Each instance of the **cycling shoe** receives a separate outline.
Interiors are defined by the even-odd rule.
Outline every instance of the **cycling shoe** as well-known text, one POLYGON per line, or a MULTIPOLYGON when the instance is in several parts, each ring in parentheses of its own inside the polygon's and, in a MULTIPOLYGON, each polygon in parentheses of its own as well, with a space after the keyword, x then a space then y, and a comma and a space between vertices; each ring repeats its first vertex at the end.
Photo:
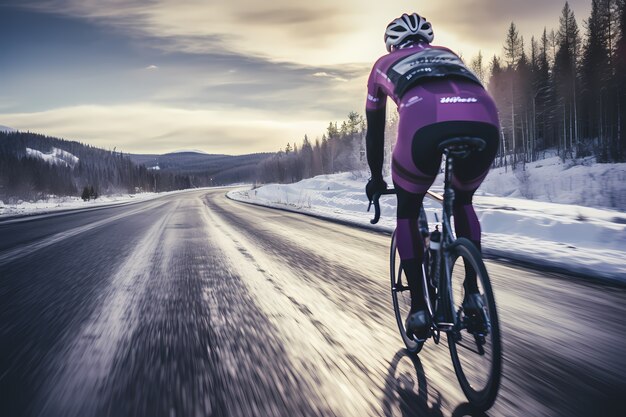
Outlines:
POLYGON ((487 318, 484 308, 484 302, 482 296, 478 293, 468 293, 463 300, 462 307, 464 312, 467 329, 470 333, 485 335, 488 333, 488 325, 485 321, 487 318))
POLYGON ((482 296, 478 293, 469 293, 465 295, 462 305, 463 309, 466 314, 477 314, 484 310, 484 304, 482 296))
POLYGON ((425 310, 421 310, 414 313, 408 315, 405 325, 406 333, 409 338, 416 338, 422 340, 426 339, 429 335, 430 325, 430 321, 427 313, 425 310))

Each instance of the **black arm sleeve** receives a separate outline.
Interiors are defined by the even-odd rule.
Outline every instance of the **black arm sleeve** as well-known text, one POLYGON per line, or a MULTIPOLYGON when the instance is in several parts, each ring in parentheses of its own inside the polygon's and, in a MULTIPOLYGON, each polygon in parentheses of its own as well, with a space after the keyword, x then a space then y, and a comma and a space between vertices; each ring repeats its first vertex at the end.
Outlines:
POLYGON ((384 136, 386 117, 386 113, 385 108, 377 110, 366 110, 367 129, 366 138, 366 145, 367 159, 373 180, 382 180, 382 171, 384 155, 384 136))

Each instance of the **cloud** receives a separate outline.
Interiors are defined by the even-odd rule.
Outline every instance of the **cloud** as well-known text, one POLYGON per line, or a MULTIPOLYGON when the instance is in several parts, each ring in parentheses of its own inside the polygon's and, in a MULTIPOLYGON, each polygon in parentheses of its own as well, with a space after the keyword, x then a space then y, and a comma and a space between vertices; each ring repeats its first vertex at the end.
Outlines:
POLYGON ((158 70, 159 67, 155 65, 150 65, 144 68, 147 70, 158 70))
POLYGON ((278 150, 288 141, 299 140, 307 131, 312 135, 322 134, 329 121, 293 117, 288 113, 280 119, 268 112, 199 110, 182 109, 143 103, 115 106, 79 106, 62 108, 40 112, 12 114, 0 114, 0 121, 20 130, 26 130, 78 141, 105 148, 116 147, 124 151, 137 153, 166 152, 185 147, 198 148, 210 153, 243 154, 247 153, 278 150))
POLYGON ((342 77, 341 77, 322 71, 311 74, 313 77, 328 78, 338 81, 347 82, 348 80, 342 77))
MULTIPOLYGON (((383 3, 370 3, 365 8, 360 0, 318 0, 313 6, 306 0, 274 0, 270 3, 256 0, 233 0, 226 2, 191 0, 110 0, 23 0, 37 10, 87 18, 145 38, 153 38, 153 45, 166 50, 202 54, 228 51, 272 60, 312 65, 330 65, 353 62, 371 62, 384 52, 382 37, 385 25, 392 19, 412 9, 425 16, 433 23, 436 43, 443 44, 469 57, 482 50, 485 55, 500 54, 508 25, 513 19, 528 42, 531 35, 539 36, 544 26, 556 28, 563 3, 543 0, 510 1, 494 0, 445 0, 415 3, 404 0, 389 0, 383 3)), ((582 27, 582 20, 588 16, 591 2, 587 0, 569 0, 571 5, 582 27)))
POLYGON ((336 62, 334 54, 329 52, 328 46, 337 45, 337 34, 352 32, 355 26, 345 24, 345 18, 353 14, 351 8, 331 0, 318 0, 313 7, 309 2, 288 0, 274 0, 269 9, 267 3, 254 0, 233 0, 226 2, 187 0, 153 0, 148 3, 142 0, 113 0, 105 2, 93 0, 63 0, 29 1, 25 3, 35 10, 90 19, 144 37, 152 37, 160 41, 154 44, 169 50, 184 51, 192 53, 210 53, 220 51, 232 51, 279 60, 312 64, 324 64, 336 62))
MULTIPOLYGON (((277 2, 272 2, 272 8, 266 3, 260 8, 247 8, 235 12, 235 16, 243 23, 249 23, 268 26, 279 25, 291 26, 296 25, 301 27, 304 25, 313 25, 321 23, 327 24, 328 18, 333 16, 339 12, 338 8, 325 6, 319 7, 316 3, 315 7, 311 7, 295 6, 293 1, 289 1, 287 6, 283 7, 276 7, 277 2)), ((304 30, 302 30, 298 36, 304 36, 304 30)), ((258 7, 258 3, 256 1, 253 6, 258 7)))

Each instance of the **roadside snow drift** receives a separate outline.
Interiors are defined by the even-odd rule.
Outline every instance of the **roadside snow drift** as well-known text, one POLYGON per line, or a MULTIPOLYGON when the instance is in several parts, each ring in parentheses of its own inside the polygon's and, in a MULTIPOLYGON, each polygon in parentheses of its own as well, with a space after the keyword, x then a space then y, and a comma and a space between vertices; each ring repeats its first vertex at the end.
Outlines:
MULTIPOLYGON (((620 211, 527 200, 518 198, 477 195, 475 199, 475 207, 482 226, 484 251, 488 254, 612 280, 626 281, 626 214, 620 211)), ((373 213, 366 213, 367 201, 363 190, 367 180, 364 173, 342 173, 320 176, 291 184, 281 185, 273 184, 254 189, 241 189, 229 192, 228 196, 236 200, 312 214, 323 217, 369 227, 373 213)), ((374 228, 391 232, 395 226, 395 196, 381 198, 381 221, 374 228)), ((440 212, 439 204, 426 198, 425 205, 431 228, 434 228, 435 214, 440 212)), ((441 187, 434 186, 432 191, 441 191, 441 187)))

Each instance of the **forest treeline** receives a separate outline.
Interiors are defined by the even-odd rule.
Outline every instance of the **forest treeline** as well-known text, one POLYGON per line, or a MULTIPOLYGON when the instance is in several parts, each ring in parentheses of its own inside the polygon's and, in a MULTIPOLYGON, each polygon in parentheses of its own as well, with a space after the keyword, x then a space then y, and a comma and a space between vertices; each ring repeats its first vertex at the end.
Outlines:
MULTIPOLYGON (((511 164, 515 166, 541 158, 543 150, 556 149, 562 159, 595 156, 598 162, 626 162, 626 0, 592 0, 591 12, 581 29, 568 3, 563 7, 557 28, 544 31, 526 42, 513 21, 510 25, 503 45, 503 56, 495 55, 487 61, 480 51, 468 64, 493 96, 497 104, 502 128, 499 152, 495 165, 511 164)), ((312 141, 306 134, 299 146, 294 142, 259 164, 258 177, 261 182, 291 182, 316 175, 367 168, 364 141, 366 126, 362 115, 353 111, 342 124, 330 123, 323 136, 312 141)), ((389 153, 395 139, 397 113, 390 111, 386 133, 386 152, 389 153)))
POLYGON ((364 142, 365 122, 363 116, 355 112, 350 112, 347 119, 340 124, 331 121, 321 139, 317 137, 313 142, 306 134, 300 145, 287 143, 286 147, 260 163, 258 167, 258 178, 261 183, 277 182, 281 183, 299 181, 303 179, 322 174, 327 174, 364 168, 367 166, 366 161, 364 142))
POLYGON ((590 16, 583 23, 583 29, 579 28, 576 18, 568 3, 563 6, 557 30, 544 28, 542 33, 525 42, 514 22, 510 24, 504 44, 504 56, 493 56, 488 65, 484 65, 481 53, 471 61, 471 68, 485 81, 498 106, 502 128, 501 155, 512 155, 514 161, 534 161, 546 148, 556 148, 563 159, 594 155, 599 162, 620 162, 626 160, 626 0, 592 0, 590 16))
POLYGON ((80 196, 85 187, 93 188, 95 194, 109 194, 118 192, 165 191, 189 188, 191 184, 188 176, 149 170, 145 166, 134 164, 128 155, 120 152, 104 150, 76 142, 59 139, 31 133, 19 132, 0 132, 0 199, 11 199, 16 198, 32 200, 44 199, 49 195, 73 195, 80 196), (26 149, 34 149, 46 154, 56 149, 62 150, 78 158, 77 161, 50 163, 26 149))

